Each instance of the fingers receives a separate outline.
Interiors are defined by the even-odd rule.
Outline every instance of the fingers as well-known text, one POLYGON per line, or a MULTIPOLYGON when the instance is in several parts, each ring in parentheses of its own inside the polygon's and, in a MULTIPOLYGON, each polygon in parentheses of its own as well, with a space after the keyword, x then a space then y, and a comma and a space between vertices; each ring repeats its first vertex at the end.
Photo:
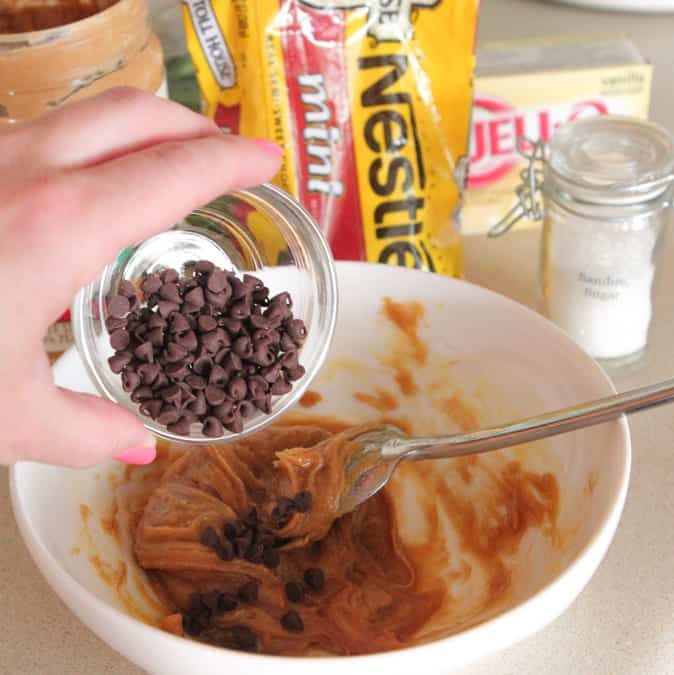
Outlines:
POLYGON ((115 456, 128 463, 147 464, 155 458, 154 441, 150 445, 148 433, 135 415, 119 406, 100 398, 53 387, 46 390, 35 403, 35 409, 40 410, 40 414, 21 446, 16 449, 16 458, 80 468, 97 465, 115 456))
POLYGON ((7 151, 0 153, 0 164, 11 165, 14 173, 29 174, 37 168, 74 168, 96 163, 162 142, 181 140, 220 133, 214 122, 182 106, 134 88, 122 87, 109 90, 100 95, 64 106, 37 120, 19 127, 13 134, 7 151))
POLYGON ((30 195, 18 196, 6 208, 14 221, 22 224, 19 250, 14 251, 15 260, 22 255, 23 265, 16 265, 17 280, 27 270, 42 269, 42 277, 50 280, 32 295, 43 304, 45 311, 58 313, 79 288, 88 283, 126 246, 169 228, 193 209, 230 190, 261 183, 270 179, 278 170, 281 159, 277 146, 239 137, 219 134, 192 140, 164 143, 90 167, 44 177, 26 184, 30 195), (24 215, 17 211, 24 207, 31 207, 24 215))

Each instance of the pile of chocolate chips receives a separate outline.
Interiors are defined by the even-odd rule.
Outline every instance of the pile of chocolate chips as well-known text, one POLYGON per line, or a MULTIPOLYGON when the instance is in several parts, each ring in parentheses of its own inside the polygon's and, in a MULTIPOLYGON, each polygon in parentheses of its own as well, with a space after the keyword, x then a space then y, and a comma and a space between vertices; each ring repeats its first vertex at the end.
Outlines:
MULTIPOLYGON (((253 603, 257 602, 259 589, 257 582, 251 581, 243 584, 236 593, 215 591, 203 594, 194 593, 190 598, 188 607, 183 613, 183 628, 188 635, 196 636, 227 647, 247 651, 257 651, 259 638, 248 627, 239 625, 226 629, 221 629, 211 623, 218 612, 232 611, 238 607, 240 602, 253 603)), ((206 527, 201 535, 201 543, 214 550, 222 560, 227 561, 240 558, 275 569, 280 565, 279 547, 287 543, 286 539, 275 536, 273 531, 263 526, 259 521, 257 509, 253 507, 249 512, 236 520, 225 523, 221 535, 211 526, 206 527)), ((324 588, 326 582, 324 572, 318 568, 307 568, 301 581, 288 581, 285 585, 285 594, 288 602, 297 604, 303 601, 307 593, 320 593, 324 588)), ((310 492, 302 491, 293 498, 280 497, 276 503, 292 504, 291 512, 305 512, 310 510, 313 500, 310 492)), ((291 632, 300 632, 304 630, 304 623, 298 611, 290 608, 279 619, 284 629, 291 632)))
POLYGON ((284 292, 269 299, 269 289, 256 277, 245 274, 241 280, 232 272, 218 268, 208 261, 198 261, 193 267, 191 275, 181 277, 175 269, 165 269, 159 274, 148 274, 142 282, 140 298, 135 286, 126 280, 120 284, 118 294, 109 299, 106 325, 115 354, 108 360, 111 371, 121 375, 123 388, 139 406, 140 412, 165 426, 172 433, 188 436, 193 422, 201 424, 203 435, 219 438, 226 430, 236 433, 242 432, 244 421, 258 410, 270 414, 272 396, 286 394, 305 372, 297 357, 307 335, 304 321, 293 317, 291 296, 284 292))

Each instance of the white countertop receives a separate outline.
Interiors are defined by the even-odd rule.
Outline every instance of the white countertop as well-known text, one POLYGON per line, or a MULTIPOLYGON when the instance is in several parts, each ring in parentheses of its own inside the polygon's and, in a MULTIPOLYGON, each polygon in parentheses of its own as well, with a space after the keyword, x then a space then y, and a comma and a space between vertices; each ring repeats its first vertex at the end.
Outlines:
MULTIPOLYGON (((613 546, 587 588, 562 617, 530 639, 462 671, 462 675, 499 675, 504 674, 566 675, 572 673, 599 675, 655 674, 674 673, 674 417, 667 407, 634 416, 630 422, 634 454, 632 480, 626 507, 613 546)), ((136 674, 142 673, 99 640, 60 603, 34 566, 19 536, 10 508, 7 482, 2 475, 0 479, 0 541, 5 541, 0 560, 0 673, 37 673, 41 675, 136 674)), ((588 32, 628 32, 655 67, 651 117, 674 131, 674 96, 671 83, 674 72, 674 16, 641 16, 599 13, 528 0, 482 0, 479 37, 484 40, 588 32)), ((466 241, 467 278, 533 307, 536 303, 538 236, 532 231, 517 233, 493 242, 477 236, 466 241)), ((670 236, 662 254, 649 359, 638 372, 613 378, 619 391, 674 375, 674 267, 674 238, 670 236)))

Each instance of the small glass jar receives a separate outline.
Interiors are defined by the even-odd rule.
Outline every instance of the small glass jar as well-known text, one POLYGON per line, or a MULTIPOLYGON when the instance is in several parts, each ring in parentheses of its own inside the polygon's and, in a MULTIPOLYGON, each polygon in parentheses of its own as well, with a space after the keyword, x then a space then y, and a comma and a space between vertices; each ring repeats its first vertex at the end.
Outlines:
MULTIPOLYGON (((639 119, 617 116, 584 118, 567 124, 553 135, 545 157, 542 144, 536 144, 520 190, 520 211, 543 219, 540 267, 542 311, 592 356, 611 369, 639 361, 646 351, 652 315, 652 295, 658 255, 671 210, 671 188, 674 166, 674 144, 669 133, 659 125, 639 119), (537 160, 543 161, 543 174, 534 167, 537 160), (542 187, 543 200, 538 202, 537 190, 542 187)), ((499 234, 509 228, 500 225, 495 233, 499 234)))
POLYGON ((148 417, 140 416, 147 429, 156 436, 174 442, 211 443, 251 434, 272 422, 299 400, 325 360, 334 333, 337 311, 337 286, 335 268, 330 249, 317 224, 302 206, 282 190, 271 184, 228 194, 193 212, 169 230, 125 249, 102 273, 98 279, 80 291, 74 301, 71 311, 75 342, 90 377, 100 394, 139 415, 138 407, 123 389, 120 376, 109 370, 108 359, 113 353, 105 323, 110 298, 117 294, 121 281, 126 280, 139 286, 144 275, 170 267, 187 275, 196 261, 206 259, 218 266, 240 274, 248 272, 260 278, 270 290, 270 296, 286 291, 292 295, 294 315, 304 321, 307 328, 307 338, 300 352, 300 362, 307 371, 287 394, 273 397, 271 414, 259 412, 247 420, 241 434, 227 432, 220 438, 205 437, 195 424, 189 437, 176 435, 148 417))

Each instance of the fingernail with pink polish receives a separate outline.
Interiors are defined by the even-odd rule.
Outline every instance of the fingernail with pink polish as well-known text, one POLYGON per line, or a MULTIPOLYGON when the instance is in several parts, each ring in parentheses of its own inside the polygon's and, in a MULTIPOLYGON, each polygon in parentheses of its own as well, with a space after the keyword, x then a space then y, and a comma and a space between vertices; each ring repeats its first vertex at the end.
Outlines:
POLYGON ((283 150, 280 146, 273 142, 265 139, 255 139, 255 143, 262 149, 266 152, 276 157, 283 155, 283 150))
POLYGON ((153 447, 145 447, 141 446, 128 449, 116 456, 115 459, 123 463, 133 465, 144 465, 149 464, 156 458, 156 449, 153 447))

